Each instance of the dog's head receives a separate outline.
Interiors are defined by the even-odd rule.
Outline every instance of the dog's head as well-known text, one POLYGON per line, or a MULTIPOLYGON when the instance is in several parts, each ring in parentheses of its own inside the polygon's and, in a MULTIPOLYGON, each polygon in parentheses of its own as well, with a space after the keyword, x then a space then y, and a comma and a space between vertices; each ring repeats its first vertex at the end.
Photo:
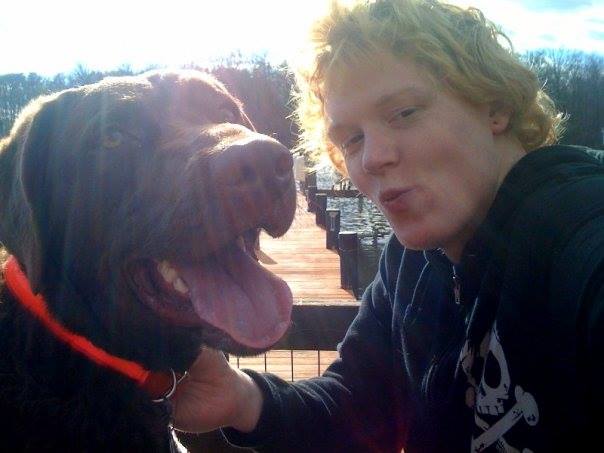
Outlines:
POLYGON ((37 100, 22 113, 9 136, 0 143, 0 240, 22 265, 35 291, 43 293, 55 318, 109 351, 156 368, 169 366, 182 369, 194 358, 201 343, 235 353, 260 352, 275 343, 288 327, 292 296, 286 284, 263 268, 255 259, 254 247, 261 229, 277 237, 289 228, 295 211, 295 193, 290 152, 277 141, 255 132, 237 100, 217 81, 204 73, 192 72, 151 73, 140 76, 106 79, 96 84, 72 89, 37 100))

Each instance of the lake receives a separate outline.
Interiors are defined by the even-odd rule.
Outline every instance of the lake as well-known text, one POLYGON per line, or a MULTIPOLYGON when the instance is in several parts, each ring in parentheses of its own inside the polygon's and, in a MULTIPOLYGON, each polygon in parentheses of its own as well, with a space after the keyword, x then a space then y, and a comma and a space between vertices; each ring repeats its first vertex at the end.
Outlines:
MULTIPOLYGON (((362 292, 374 278, 381 252, 391 231, 389 224, 383 215, 371 201, 364 197, 357 198, 327 198, 327 209, 337 209, 341 210, 340 230, 357 232, 360 244, 359 251, 359 283, 362 292)), ((338 184, 341 177, 329 168, 319 168, 317 172, 317 183, 318 189, 330 189, 338 184)))

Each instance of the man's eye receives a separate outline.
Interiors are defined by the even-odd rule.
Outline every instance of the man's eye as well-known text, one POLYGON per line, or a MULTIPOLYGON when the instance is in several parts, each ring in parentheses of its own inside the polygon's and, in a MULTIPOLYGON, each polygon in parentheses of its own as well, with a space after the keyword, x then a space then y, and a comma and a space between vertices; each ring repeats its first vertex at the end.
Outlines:
POLYGON ((346 154, 348 154, 355 151, 358 147, 364 138, 363 134, 356 134, 345 140, 338 146, 346 154))
POLYGON ((410 107, 412 108, 408 108, 400 109, 394 112, 389 121, 391 123, 395 123, 395 122, 403 120, 411 116, 418 111, 418 108, 414 107, 410 107))

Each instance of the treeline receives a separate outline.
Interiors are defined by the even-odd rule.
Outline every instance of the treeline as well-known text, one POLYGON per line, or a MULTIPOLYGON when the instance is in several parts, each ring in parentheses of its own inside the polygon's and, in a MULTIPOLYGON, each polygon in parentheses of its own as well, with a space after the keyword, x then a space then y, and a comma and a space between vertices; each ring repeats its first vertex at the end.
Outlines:
MULTIPOLYGON (((603 148, 604 108, 604 56, 560 50, 543 50, 529 52, 521 56, 538 74, 546 90, 555 101, 557 105, 568 117, 566 132, 561 142, 603 148)), ((236 54, 219 61, 211 69, 197 68, 213 73, 238 97, 243 101, 247 112, 259 131, 273 136, 291 148, 295 143, 297 130, 291 118, 293 107, 290 97, 293 81, 285 64, 278 66, 272 65, 263 57, 246 58, 236 54)), ((16 115, 28 101, 40 95, 97 81, 107 76, 135 74, 127 65, 111 72, 91 71, 79 65, 72 73, 58 75, 52 78, 43 78, 36 74, 9 74, 0 76, 0 137, 8 133, 16 115)))
MULTIPOLYGON (((293 109, 289 99, 293 81, 285 65, 274 66, 263 57, 245 58, 238 54, 234 54, 216 63, 211 69, 197 67, 190 65, 185 68, 201 70, 212 73, 227 86, 229 90, 243 102, 245 110, 258 131, 274 137, 289 147, 293 147, 297 135, 296 128, 291 116, 293 109)), ((44 94, 96 82, 108 76, 134 75, 143 71, 136 72, 127 66, 108 72, 91 71, 80 64, 71 74, 59 74, 52 78, 44 78, 35 73, 25 74, 12 74, 0 75, 0 137, 8 134, 16 116, 30 100, 44 94)))
POLYGON ((107 72, 90 71, 79 64, 71 74, 58 74, 52 78, 44 78, 34 73, 26 74, 10 74, 0 75, 0 136, 6 135, 9 131, 16 116, 29 101, 41 95, 59 91, 64 89, 94 82, 111 75, 129 75, 134 74, 129 67, 123 67, 115 71, 107 72))

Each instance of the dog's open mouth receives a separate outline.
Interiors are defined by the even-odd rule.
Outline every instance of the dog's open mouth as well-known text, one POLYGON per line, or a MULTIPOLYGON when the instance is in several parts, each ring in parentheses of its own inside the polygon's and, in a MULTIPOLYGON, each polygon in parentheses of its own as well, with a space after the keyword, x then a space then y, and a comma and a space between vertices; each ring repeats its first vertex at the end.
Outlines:
POLYGON ((140 299, 159 315, 174 324, 182 326, 210 326, 226 334, 239 345, 256 350, 267 349, 278 341, 289 328, 293 295, 285 282, 258 263, 254 248, 259 232, 256 228, 245 232, 217 252, 194 264, 185 264, 147 259, 137 261, 131 269, 131 279, 140 299))

